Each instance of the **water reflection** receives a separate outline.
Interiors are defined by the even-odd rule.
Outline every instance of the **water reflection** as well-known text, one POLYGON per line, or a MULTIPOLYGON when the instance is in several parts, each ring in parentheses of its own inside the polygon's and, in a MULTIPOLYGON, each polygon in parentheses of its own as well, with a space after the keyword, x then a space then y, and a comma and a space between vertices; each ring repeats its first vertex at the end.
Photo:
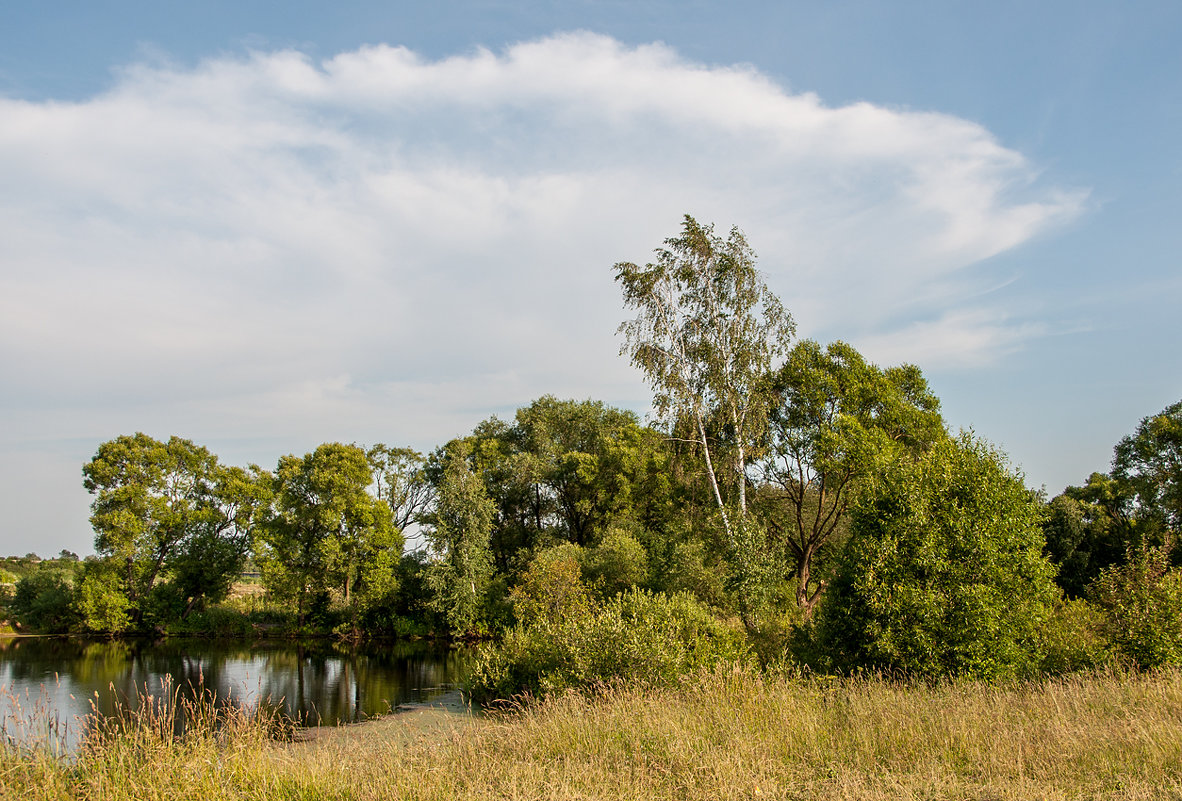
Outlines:
POLYGON ((93 712, 111 716, 120 704, 135 706, 145 689, 156 699, 167 694, 169 684, 188 697, 201 688, 215 693, 219 702, 273 705, 304 726, 353 722, 387 712, 402 703, 427 701, 459 683, 471 658, 468 650, 405 642, 353 645, 329 642, 168 640, 157 642, 91 642, 54 638, 0 639, 0 690, 7 700, 0 703, 0 718, 12 735, 16 700, 26 718, 33 710, 50 720, 65 722, 71 748, 79 740, 81 719, 93 712))

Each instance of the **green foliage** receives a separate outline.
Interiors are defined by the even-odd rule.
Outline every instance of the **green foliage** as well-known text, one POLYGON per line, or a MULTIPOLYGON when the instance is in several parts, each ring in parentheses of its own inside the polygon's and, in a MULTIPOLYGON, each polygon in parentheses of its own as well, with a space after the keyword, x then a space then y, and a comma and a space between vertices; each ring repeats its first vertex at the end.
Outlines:
POLYGON ((1182 665, 1182 569, 1169 567, 1169 546, 1141 546, 1130 548, 1125 563, 1104 569, 1090 588, 1090 597, 1105 614, 1104 630, 1114 648, 1121 654, 1142 667, 1150 668, 1165 664, 1182 665))
POLYGON ((667 596, 634 589, 616 596, 597 610, 552 624, 544 621, 510 630, 501 643, 483 648, 469 681, 469 691, 475 701, 482 704, 527 693, 536 696, 559 692, 568 688, 591 690, 618 682, 647 686, 674 686, 681 677, 724 664, 744 663, 751 659, 742 635, 719 621, 689 595, 667 596))
POLYGON ((417 520, 418 516, 425 511, 430 501, 431 487, 425 469, 425 460, 422 454, 409 448, 392 448, 379 442, 366 451, 374 477, 375 493, 378 498, 384 500, 391 509, 393 526, 401 531, 417 520))
POLYGON ((1129 485, 1134 493, 1139 516, 1157 520, 1167 529, 1176 533, 1182 532, 1182 400, 1169 406, 1156 415, 1144 418, 1134 433, 1122 439, 1115 448, 1113 462, 1113 477, 1129 485))
POLYGON ((719 609, 726 607, 728 603, 725 584, 720 566, 708 564, 709 555, 702 542, 686 541, 674 545, 661 573, 659 584, 660 588, 670 593, 688 593, 707 606, 719 609))
POLYGON ((1063 598, 1058 601, 1039 633, 1044 654, 1042 672, 1053 675, 1097 668, 1107 664, 1111 657, 1110 647, 1104 632, 1104 615, 1100 610, 1082 598, 1063 598))
POLYGON ((436 559, 427 571, 427 585, 431 590, 431 606, 443 616, 451 629, 461 634, 481 629, 486 595, 494 571, 489 542, 495 506, 485 491, 483 484, 469 464, 470 446, 461 439, 449 444, 442 462, 442 474, 438 481, 436 507, 432 514, 424 518, 430 526, 427 535, 436 559))
MULTIPOLYGON (((511 577, 524 568, 535 550, 561 540, 593 547, 611 527, 636 524, 658 533, 666 527, 673 508, 668 471, 668 450, 661 434, 639 424, 634 414, 594 401, 559 400, 546 395, 518 411, 512 424, 494 417, 481 423, 466 439, 472 471, 478 474, 495 508, 489 545, 497 570, 511 577)), ((426 473, 437 486, 442 476, 446 449, 439 450, 428 463, 426 473)))
POLYGON ((130 603, 118 564, 109 559, 84 562, 78 581, 75 605, 84 629, 91 632, 109 634, 124 632, 131 626, 130 603))
POLYGON ((1047 620, 1058 592, 1052 582, 1053 568, 1041 554, 1040 508, 1019 477, 1009 472, 1000 454, 967 434, 937 444, 919 460, 900 463, 886 474, 874 493, 852 512, 850 542, 822 610, 821 637, 838 669, 859 666, 900 670, 923 676, 946 675, 995 678, 1036 673, 1042 658, 1038 633, 1047 620))
POLYGON ((649 559, 644 546, 628 532, 620 528, 612 528, 603 538, 598 545, 583 552, 581 562, 585 579, 604 598, 609 598, 632 587, 645 585, 648 579, 649 559))
POLYGON ((37 631, 49 633, 61 633, 70 629, 76 620, 73 604, 74 594, 71 571, 48 568, 30 573, 18 581, 9 608, 22 625, 37 631))
POLYGON ((166 628, 168 634, 176 636, 208 637, 215 638, 246 638, 256 633, 250 616, 238 610, 219 604, 196 612, 183 619, 171 622, 166 628))
POLYGON ((1132 516, 1132 494, 1127 486, 1102 473, 1093 473, 1083 487, 1070 486, 1047 504, 1042 525, 1046 541, 1046 554, 1058 568, 1056 581, 1072 598, 1085 596, 1088 587, 1104 569, 1121 562, 1129 545, 1140 541, 1144 530, 1139 530, 1132 516))
POLYGON ((786 352, 795 327, 789 313, 766 286, 755 267, 755 255, 742 233, 734 227, 725 240, 715 234, 712 226, 703 226, 686 214, 680 236, 665 240, 666 247, 656 250, 656 262, 641 267, 631 263, 617 263, 614 268, 626 305, 639 314, 619 327, 626 340, 621 349, 644 374, 653 392, 653 403, 658 416, 672 426, 680 419, 690 419, 727 541, 733 548, 735 532, 745 524, 748 460, 754 458, 764 435, 770 399, 762 386, 766 375, 786 352), (734 526, 730 520, 732 508, 738 516, 734 526), (708 427, 723 436, 708 436, 708 427))
POLYGON ((93 459, 83 469, 85 488, 93 495, 91 523, 96 533, 95 546, 99 555, 120 563, 129 611, 135 621, 142 621, 150 598, 162 578, 172 582, 177 593, 186 600, 185 612, 206 601, 223 597, 241 568, 249 542, 249 530, 267 497, 257 472, 223 467, 211 452, 175 435, 163 443, 139 432, 102 443, 93 459))
POLYGON ((541 624, 558 625, 570 619, 586 616, 591 607, 591 596, 582 576, 581 562, 583 555, 581 548, 569 543, 540 551, 534 558, 510 594, 516 620, 526 626, 541 624))
POLYGON ((301 458, 290 455, 280 458, 273 481, 273 510, 262 529, 261 546, 256 556, 267 590, 277 598, 294 601, 301 627, 311 610, 314 597, 327 594, 329 588, 339 590, 349 613, 355 620, 367 607, 394 593, 395 568, 402 545, 402 535, 392 527, 390 506, 366 492, 372 481, 371 466, 365 451, 355 445, 326 443, 301 458))
POLYGON ((797 344, 770 383, 777 402, 772 414, 770 444, 762 469, 768 486, 760 505, 761 516, 791 560, 796 581, 796 603, 807 619, 820 599, 826 583, 814 573, 814 564, 842 525, 847 510, 886 467, 907 454, 921 454, 946 435, 937 400, 917 367, 910 365, 884 369, 867 362, 856 349, 840 341, 823 348, 808 339, 797 344))

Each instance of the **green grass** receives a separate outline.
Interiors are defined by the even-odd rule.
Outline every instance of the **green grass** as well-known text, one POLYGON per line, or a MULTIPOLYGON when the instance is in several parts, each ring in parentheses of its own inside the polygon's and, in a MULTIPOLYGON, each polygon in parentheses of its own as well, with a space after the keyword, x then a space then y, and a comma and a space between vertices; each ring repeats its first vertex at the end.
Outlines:
POLYGON ((571 693, 510 713, 472 718, 422 710, 327 732, 307 743, 280 743, 267 738, 268 721, 239 715, 213 719, 186 738, 173 737, 148 718, 95 738, 73 762, 11 749, 0 752, 0 798, 197 799, 805 799, 1182 799, 1182 671, 1135 674, 1112 672, 1027 683, 902 685, 878 679, 806 680, 767 677, 746 669, 707 675, 670 690, 613 689, 590 698, 571 693))

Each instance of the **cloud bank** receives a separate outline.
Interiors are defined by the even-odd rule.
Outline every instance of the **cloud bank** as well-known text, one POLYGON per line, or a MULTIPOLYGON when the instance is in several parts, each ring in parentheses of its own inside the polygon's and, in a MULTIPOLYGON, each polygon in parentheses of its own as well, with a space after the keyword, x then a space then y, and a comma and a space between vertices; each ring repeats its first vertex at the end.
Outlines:
POLYGON ((144 63, 123 69, 109 91, 76 104, 0 99, 0 365, 8 451, 65 441, 84 443, 84 459, 102 439, 139 429, 209 440, 285 440, 290 451, 335 438, 431 444, 460 433, 493 411, 511 409, 545 392, 644 407, 648 396, 612 338, 623 313, 609 267, 617 261, 644 261, 688 212, 723 229, 737 223, 760 254, 760 266, 808 336, 849 339, 884 361, 914 360, 925 367, 986 363, 1040 332, 1038 322, 990 306, 986 289, 997 281, 979 263, 1077 215, 1085 195, 1040 184, 1037 168, 978 125, 952 116, 859 103, 834 109, 810 93, 794 93, 751 67, 692 63, 661 43, 632 48, 598 34, 574 33, 430 61, 402 47, 370 46, 318 61, 294 50, 215 58, 190 68, 144 63))

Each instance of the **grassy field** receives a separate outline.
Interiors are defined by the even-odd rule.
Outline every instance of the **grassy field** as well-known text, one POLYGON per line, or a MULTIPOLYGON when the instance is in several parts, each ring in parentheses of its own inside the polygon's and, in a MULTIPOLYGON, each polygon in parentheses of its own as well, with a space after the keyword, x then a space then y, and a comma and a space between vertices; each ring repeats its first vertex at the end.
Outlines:
POLYGON ((8 750, 0 759, 0 792, 18 798, 174 799, 702 799, 1182 799, 1182 671, 1134 675, 1111 673, 1005 686, 958 683, 911 687, 878 680, 778 680, 745 671, 705 676, 674 691, 615 690, 590 700, 571 694, 510 714, 473 717, 426 709, 398 714, 371 723, 329 731, 308 742, 275 743, 258 723, 239 718, 215 735, 213 725, 182 741, 159 737, 160 726, 144 719, 138 727, 91 746, 74 764, 8 750))

